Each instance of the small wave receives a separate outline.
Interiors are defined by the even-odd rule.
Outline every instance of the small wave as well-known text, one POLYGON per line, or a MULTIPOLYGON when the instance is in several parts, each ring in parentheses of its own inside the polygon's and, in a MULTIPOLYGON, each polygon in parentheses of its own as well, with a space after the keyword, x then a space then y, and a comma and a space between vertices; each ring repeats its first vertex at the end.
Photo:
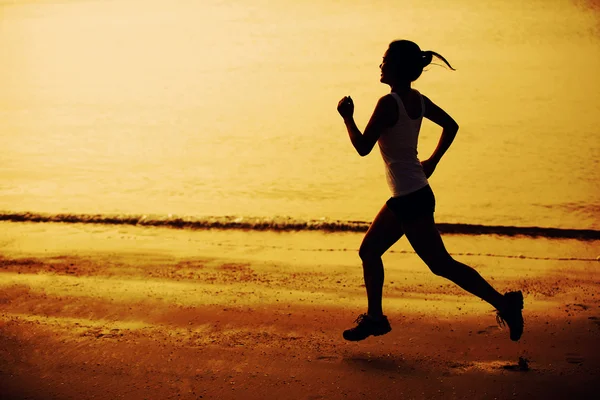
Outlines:
MULTIPOLYGON (((215 229, 250 230, 263 231, 267 230, 276 231, 314 231, 337 232, 365 232, 368 228, 370 223, 365 221, 351 221, 322 219, 312 220, 304 220, 285 217, 239 217, 231 216, 197 217, 165 215, 136 215, 82 214, 52 214, 25 212, 0 212, 0 221, 21 222, 56 223, 147 226, 198 230, 215 229)), ((437 223, 440 232, 448 234, 522 236, 556 238, 571 238, 589 240, 600 240, 600 230, 555 228, 545 227, 529 227, 465 224, 458 223, 437 223)))

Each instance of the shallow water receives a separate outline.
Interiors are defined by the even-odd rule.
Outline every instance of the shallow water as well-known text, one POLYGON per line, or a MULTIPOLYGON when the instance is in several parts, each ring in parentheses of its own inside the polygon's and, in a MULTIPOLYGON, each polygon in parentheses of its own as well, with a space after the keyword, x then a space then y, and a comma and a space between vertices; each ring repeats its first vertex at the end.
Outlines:
MULTIPOLYGON (((363 159, 354 153, 335 107, 339 98, 349 94, 355 99, 357 123, 363 128, 376 101, 388 88, 378 83, 380 60, 389 40, 405 37, 444 55, 457 69, 456 73, 433 65, 414 86, 448 111, 461 125, 458 137, 431 180, 437 199, 437 221, 451 223, 599 229, 600 90, 600 11, 593 1, 456 1, 450 8, 433 1, 405 2, 371 1, 319 2, 215 1, 87 1, 34 1, 0 1, 0 144, 0 209, 8 212, 152 214, 164 215, 317 218, 369 221, 389 195, 378 150, 363 159)), ((421 131, 420 158, 427 158, 439 139, 440 130, 428 122, 421 131)))

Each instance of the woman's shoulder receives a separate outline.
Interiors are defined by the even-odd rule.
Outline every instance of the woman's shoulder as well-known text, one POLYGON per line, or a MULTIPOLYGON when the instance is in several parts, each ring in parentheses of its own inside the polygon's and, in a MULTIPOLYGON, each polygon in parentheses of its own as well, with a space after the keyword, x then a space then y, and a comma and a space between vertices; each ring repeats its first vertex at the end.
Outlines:
POLYGON ((387 109, 396 108, 399 97, 396 93, 390 92, 380 97, 378 101, 378 107, 385 109, 387 109))
POLYGON ((432 104, 433 103, 430 99, 429 97, 428 97, 424 94, 415 89, 413 89, 418 96, 420 97, 423 102, 424 105, 432 104))
POLYGON ((399 112, 398 111, 398 102, 392 93, 388 93, 380 98, 378 102, 373 115, 382 121, 382 126, 386 127, 390 127, 394 125, 398 119, 399 112))
POLYGON ((414 88, 410 90, 412 90, 413 94, 416 98, 422 98, 424 100, 428 98, 422 93, 416 89, 414 89, 414 88))

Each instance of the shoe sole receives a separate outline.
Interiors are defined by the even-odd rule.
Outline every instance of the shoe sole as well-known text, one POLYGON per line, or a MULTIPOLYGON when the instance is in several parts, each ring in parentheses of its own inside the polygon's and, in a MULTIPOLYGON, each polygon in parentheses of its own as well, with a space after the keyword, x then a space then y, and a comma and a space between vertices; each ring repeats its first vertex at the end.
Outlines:
POLYGON ((391 326, 388 331, 387 329, 385 332, 375 333, 374 332, 373 336, 381 336, 386 334, 390 332, 391 332, 391 326))
POLYGON ((521 291, 515 292, 517 294, 515 297, 517 300, 517 304, 519 305, 519 309, 522 310, 524 307, 524 299, 523 295, 521 291))
POLYGON ((370 336, 382 336, 392 331, 391 327, 390 326, 389 330, 383 331, 384 332, 373 333, 363 338, 359 339, 355 339, 347 338, 347 337, 343 335, 343 338, 348 341, 355 342, 361 341, 366 339, 370 336))
MULTIPOLYGON (((513 295, 515 303, 519 308, 519 312, 520 311, 524 308, 524 299, 523 295, 521 291, 518 291, 514 297, 513 295)), ((517 336, 519 337, 514 337, 511 335, 510 339, 515 342, 519 340, 521 338, 523 331, 523 327, 521 331, 521 333, 517 336)), ((522 312, 521 315, 521 319, 523 319, 522 316, 522 312)))

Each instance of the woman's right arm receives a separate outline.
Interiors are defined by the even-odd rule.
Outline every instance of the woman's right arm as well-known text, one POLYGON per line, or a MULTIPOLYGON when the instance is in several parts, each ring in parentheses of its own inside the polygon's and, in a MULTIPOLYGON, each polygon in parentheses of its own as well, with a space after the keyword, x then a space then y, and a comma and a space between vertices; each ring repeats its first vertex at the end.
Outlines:
POLYGON ((427 177, 431 176, 437 165, 452 143, 455 137, 459 127, 455 120, 448 114, 425 96, 422 97, 424 98, 425 110, 424 117, 430 120, 443 128, 442 135, 436 148, 430 158, 422 162, 423 167, 427 177))

